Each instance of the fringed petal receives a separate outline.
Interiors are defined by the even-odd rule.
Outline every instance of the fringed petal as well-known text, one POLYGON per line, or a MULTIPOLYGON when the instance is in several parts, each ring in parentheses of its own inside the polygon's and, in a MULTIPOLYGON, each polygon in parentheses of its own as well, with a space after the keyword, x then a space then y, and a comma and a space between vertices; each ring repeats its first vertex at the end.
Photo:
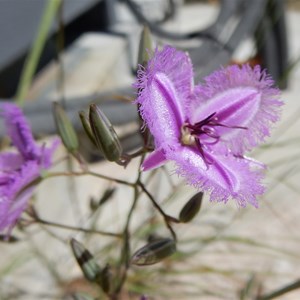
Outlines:
POLYGON ((0 190, 0 231, 6 229, 10 230, 15 224, 26 207, 28 203, 28 201, 32 195, 34 187, 24 188, 39 176, 39 167, 36 161, 31 161, 24 164, 19 171, 14 173, 6 184, 6 186, 0 190))
POLYGON ((0 104, 0 114, 4 119, 7 133, 11 139, 13 144, 17 147, 20 153, 21 153, 25 160, 30 159, 35 159, 41 156, 41 149, 34 140, 29 124, 24 115, 21 109, 16 105, 12 103, 5 102, 0 104))
POLYGON ((0 114, 4 118, 8 133, 14 144, 18 149, 20 153, 2 153, 0 156, 0 231, 7 230, 8 235, 11 230, 25 209, 34 189, 34 186, 26 187, 39 176, 41 169, 50 167, 52 163, 52 157, 55 150, 60 143, 59 139, 54 139, 49 147, 45 147, 45 145, 39 146, 34 141, 29 125, 22 112, 15 104, 5 103, 0 106, 0 114))
POLYGON ((268 75, 257 66, 253 69, 248 65, 240 66, 230 66, 215 72, 206 78, 204 84, 195 87, 195 93, 191 108, 190 116, 191 122, 198 122, 215 112, 219 123, 226 125, 217 127, 218 134, 221 136, 221 141, 226 144, 228 148, 236 154, 241 155, 246 151, 250 150, 259 144, 264 141, 265 137, 270 135, 270 128, 272 124, 279 120, 280 107, 283 103, 279 99, 280 93, 278 89, 273 87, 274 82, 268 75), (247 129, 238 129, 237 126, 247 127, 247 129))
POLYGON ((137 81, 133 86, 139 90, 139 95, 143 93, 143 91, 153 79, 156 75, 160 73, 165 75, 172 84, 175 89, 178 96, 177 103, 182 109, 184 109, 189 106, 189 98, 192 92, 194 87, 193 78, 193 69, 191 61, 187 53, 180 51, 178 51, 174 48, 170 46, 164 46, 164 48, 160 51, 156 49, 152 59, 150 59, 146 68, 140 65, 137 74, 137 81))
POLYGON ((273 87, 273 80, 257 65, 253 70, 247 64, 241 67, 231 66, 216 72, 206 78, 204 84, 193 88, 192 77, 192 66, 187 55, 168 46, 161 51, 157 50, 145 69, 141 66, 138 71, 138 77, 135 86, 138 90, 138 96, 137 101, 141 115, 154 137, 156 149, 144 162, 143 169, 147 170, 160 166, 168 160, 174 160, 177 165, 177 173, 185 177, 189 183, 198 188, 209 193, 212 201, 221 201, 226 202, 232 197, 240 207, 249 204, 258 207, 257 196, 263 194, 264 188, 261 183, 264 168, 263 164, 244 157, 244 152, 250 150, 264 140, 270 133, 270 127, 279 119, 280 107, 282 103, 279 99, 279 90, 273 87))
POLYGON ((210 193, 210 201, 222 201, 226 203, 231 197, 236 201, 238 205, 244 207, 248 204, 258 207, 257 196, 263 194, 264 190, 265 190, 261 183, 263 175, 262 172, 262 168, 255 168, 255 165, 248 160, 236 158, 232 156, 217 155, 213 155, 210 153, 205 153, 206 157, 212 164, 207 165, 195 149, 188 147, 181 147, 181 149, 167 155, 167 158, 175 161, 178 167, 176 171, 180 175, 185 177, 188 183, 199 189, 210 193))
POLYGON ((136 102, 139 104, 140 113, 155 138, 156 147, 166 147, 179 141, 180 135, 180 128, 186 117, 185 112, 185 108, 188 104, 192 89, 193 76, 192 67, 189 57, 185 53, 177 51, 173 48, 167 46, 161 51, 156 50, 153 58, 150 60, 146 69, 140 66, 138 73, 138 78, 135 86, 138 90, 138 97, 136 102))

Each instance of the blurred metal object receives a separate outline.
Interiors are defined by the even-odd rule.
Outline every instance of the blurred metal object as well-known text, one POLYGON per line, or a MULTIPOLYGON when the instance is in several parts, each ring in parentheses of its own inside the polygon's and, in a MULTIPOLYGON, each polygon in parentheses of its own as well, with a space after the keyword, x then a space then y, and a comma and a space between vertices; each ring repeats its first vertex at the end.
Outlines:
MULTIPOLYGON (((283 0, 254 0, 250 1, 240 0, 222 0, 219 15, 214 23, 210 27, 204 30, 221 42, 218 44, 208 40, 201 46, 195 49, 188 49, 195 67, 196 81, 201 79, 215 69, 229 62, 235 50, 244 39, 251 37, 255 39, 259 30, 266 37, 260 41, 260 47, 257 48, 259 54, 268 52, 268 55, 263 54, 262 59, 262 63, 278 84, 288 68, 288 56, 283 4, 283 0), (235 28, 229 36, 222 35, 223 30, 233 17, 237 19, 235 28), (276 12, 278 18, 270 22, 270 17, 268 17, 276 12), (281 68, 275 68, 278 64, 281 68)), ((284 83, 281 87, 287 87, 284 83)))
POLYGON ((125 0, 123 1, 129 5, 134 6, 136 5, 143 15, 147 15, 147 18, 153 22, 157 23, 155 24, 160 24, 166 21, 174 16, 177 9, 177 4, 178 0, 139 0, 127 1, 125 0))
POLYGON ((259 31, 261 35, 260 43, 257 46, 258 53, 262 55, 262 64, 282 88, 285 88, 287 84, 288 54, 287 41, 285 23, 284 0, 220 0, 220 10, 217 18, 209 27, 182 34, 172 31, 168 31, 163 28, 151 20, 138 5, 138 1, 134 0, 123 0, 129 7, 140 23, 145 24, 151 29, 152 33, 160 37, 176 41, 177 40, 202 39, 204 44, 195 48, 184 48, 189 52, 193 62, 195 73, 196 81, 200 80, 221 65, 227 64, 230 60, 235 50, 241 43, 245 39, 251 37, 256 38, 259 31), (226 29, 234 24, 229 33, 226 29), (281 80, 284 76, 285 80, 281 80))
POLYGON ((267 2, 267 8, 264 13, 264 16, 261 21, 260 24, 256 30, 256 40, 258 52, 262 59, 262 63, 263 65, 277 82, 280 88, 284 89, 287 88, 288 82, 288 73, 289 69, 288 56, 288 41, 285 17, 285 3, 281 0, 273 0, 267 2))

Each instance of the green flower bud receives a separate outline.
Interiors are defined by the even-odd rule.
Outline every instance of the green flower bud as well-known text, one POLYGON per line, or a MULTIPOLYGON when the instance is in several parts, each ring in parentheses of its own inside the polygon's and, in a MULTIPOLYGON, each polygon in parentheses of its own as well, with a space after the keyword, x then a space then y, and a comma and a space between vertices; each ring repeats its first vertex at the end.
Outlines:
POLYGON ((79 144, 77 136, 72 124, 68 117, 66 113, 59 103, 55 102, 53 104, 53 113, 57 130, 58 133, 61 138, 63 143, 68 151, 72 153, 76 152, 78 148, 79 144))
POLYGON ((90 125, 95 139, 96 145, 101 152, 107 160, 112 161, 117 161, 120 159, 122 152, 122 148, 118 137, 113 127, 109 121, 100 109, 94 104, 90 105, 89 117, 90 125))
POLYGON ((89 122, 89 121, 84 111, 80 111, 79 114, 80 119, 85 132, 93 144, 96 146, 96 142, 91 128, 89 122))
POLYGON ((174 240, 169 238, 163 238, 154 241, 148 244, 136 251, 133 255, 131 259, 131 263, 135 265, 143 266, 144 265, 149 265, 157 263, 169 256, 170 256, 176 252, 176 245, 174 240))
POLYGON ((150 30, 146 25, 143 29, 139 45, 138 60, 138 64, 142 65, 146 65, 150 57, 151 53, 153 50, 153 43, 150 30))
POLYGON ((98 279, 101 275, 101 270, 100 266, 96 263, 94 258, 92 254, 80 243, 74 239, 71 239, 71 246, 75 257, 85 277, 86 278, 90 281, 94 282, 98 280, 98 279))
POLYGON ((179 219, 181 221, 179 222, 186 223, 192 220, 196 215, 199 211, 201 207, 203 197, 203 193, 201 192, 199 192, 193 196, 184 206, 181 211, 179 215, 179 219))

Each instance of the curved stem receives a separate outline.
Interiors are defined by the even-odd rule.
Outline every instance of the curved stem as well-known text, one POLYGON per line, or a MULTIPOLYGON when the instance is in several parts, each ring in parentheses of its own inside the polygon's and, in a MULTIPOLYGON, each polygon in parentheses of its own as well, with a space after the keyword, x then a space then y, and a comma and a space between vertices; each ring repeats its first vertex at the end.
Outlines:
POLYGON ((47 174, 42 177, 45 179, 54 177, 65 176, 88 176, 88 175, 100 178, 106 180, 121 184, 133 187, 135 186, 135 184, 127 181, 118 179, 108 176, 100 174, 90 171, 85 171, 83 172, 55 172, 45 173, 47 174))
POLYGON ((294 282, 277 290, 266 295, 260 296, 255 299, 257 300, 268 300, 276 298, 287 293, 300 288, 300 280, 298 280, 294 282))
POLYGON ((121 276, 120 275, 120 280, 115 290, 116 294, 120 293, 121 290, 127 277, 127 272, 130 266, 130 234, 129 227, 131 219, 133 213, 139 198, 138 191, 137 187, 135 187, 134 192, 134 198, 128 214, 125 226, 123 233, 123 243, 124 241, 121 257, 121 264, 124 264, 124 269, 121 276))
POLYGON ((179 221, 175 218, 166 214, 159 205, 154 198, 141 181, 138 181, 137 183, 138 185, 148 197, 151 201, 153 205, 158 211, 162 216, 168 229, 169 229, 172 236, 175 241, 177 240, 177 237, 175 232, 170 224, 170 222, 179 223, 179 221))
POLYGON ((134 195, 132 204, 128 213, 125 226, 123 232, 123 246, 120 261, 119 277, 119 281, 116 286, 115 291, 115 295, 119 294, 124 284, 127 277, 127 272, 130 266, 130 237, 131 239, 129 227, 131 219, 140 195, 138 189, 138 184, 140 180, 142 172, 141 171, 141 166, 144 160, 145 154, 145 152, 141 157, 141 158, 138 170, 138 175, 135 183, 134 184, 134 195), (123 270, 121 269, 123 264, 124 266, 123 270))
POLYGON ((87 233, 94 233, 102 235, 111 236, 119 238, 123 237, 122 236, 122 234, 115 233, 97 230, 90 229, 79 227, 57 223, 41 219, 42 218, 37 218, 36 217, 35 222, 42 224, 47 225, 54 227, 57 227, 63 229, 77 231, 79 231, 87 233))

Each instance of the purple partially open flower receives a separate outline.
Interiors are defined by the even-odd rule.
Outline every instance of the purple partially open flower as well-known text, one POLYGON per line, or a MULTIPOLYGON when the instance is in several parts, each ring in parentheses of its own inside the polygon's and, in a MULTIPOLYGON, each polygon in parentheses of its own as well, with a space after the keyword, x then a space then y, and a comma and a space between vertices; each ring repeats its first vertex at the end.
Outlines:
POLYGON ((140 105, 140 114, 154 137, 156 150, 149 155, 142 166, 145 171, 163 165, 168 160, 174 161, 177 166, 177 173, 184 176, 189 183, 202 190, 210 192, 211 201, 226 201, 230 198, 234 198, 241 207, 249 203, 257 207, 257 195, 264 193, 264 188, 261 183, 263 165, 248 158, 244 157, 245 152, 250 150, 264 140, 270 133, 270 126, 279 119, 280 107, 282 103, 279 99, 279 90, 273 87, 273 80, 257 65, 253 70, 248 64, 241 67, 235 66, 230 66, 215 72, 206 78, 204 83, 194 87, 192 65, 188 55, 169 46, 165 46, 162 51, 156 50, 153 57, 149 62, 146 68, 140 66, 135 86, 138 90, 138 97, 136 102, 140 105))
POLYGON ((29 200, 33 192, 34 187, 25 188, 40 175, 41 170, 51 167, 51 159, 54 151, 59 144, 59 140, 53 140, 51 147, 40 146, 35 142, 29 125, 20 108, 13 104, 9 103, 0 103, 0 117, 4 118, 5 127, 8 135, 19 152, 8 152, 0 153, 0 231, 7 229, 9 232, 15 224, 26 207, 29 200))

